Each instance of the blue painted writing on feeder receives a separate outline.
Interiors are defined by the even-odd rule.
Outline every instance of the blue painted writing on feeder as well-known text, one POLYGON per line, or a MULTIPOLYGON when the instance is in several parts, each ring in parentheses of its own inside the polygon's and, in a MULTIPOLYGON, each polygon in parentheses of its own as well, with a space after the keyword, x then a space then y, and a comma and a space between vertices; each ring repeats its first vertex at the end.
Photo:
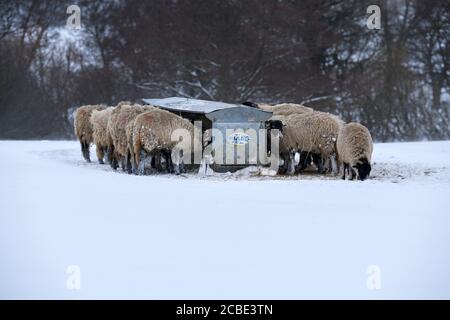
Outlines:
POLYGON ((249 135, 244 133, 243 133, 236 132, 228 136, 228 141, 230 144, 237 145, 243 145, 248 144, 251 139, 249 135))

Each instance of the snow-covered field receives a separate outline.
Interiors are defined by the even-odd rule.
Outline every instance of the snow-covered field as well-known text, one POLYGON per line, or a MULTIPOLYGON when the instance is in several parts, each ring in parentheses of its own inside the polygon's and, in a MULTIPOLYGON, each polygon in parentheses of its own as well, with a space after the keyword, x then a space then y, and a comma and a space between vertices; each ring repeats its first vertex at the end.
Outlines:
POLYGON ((134 176, 112 171, 107 165, 87 164, 82 160, 77 142, 32 141, 0 141, 0 298, 119 298, 240 299, 358 298, 367 299, 390 298, 450 298, 450 142, 434 142, 379 144, 375 145, 373 179, 362 182, 343 181, 333 177, 320 177, 312 174, 285 178, 227 174, 203 177, 191 174, 184 176, 134 176))

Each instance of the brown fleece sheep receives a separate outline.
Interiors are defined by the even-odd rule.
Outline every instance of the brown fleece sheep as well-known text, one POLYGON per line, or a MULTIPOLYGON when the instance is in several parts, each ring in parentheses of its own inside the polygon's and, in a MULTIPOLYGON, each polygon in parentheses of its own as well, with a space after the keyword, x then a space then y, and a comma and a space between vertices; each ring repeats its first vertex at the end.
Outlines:
POLYGON ((112 156, 110 160, 110 164, 113 169, 117 169, 120 158, 115 149, 115 146, 119 139, 118 134, 118 130, 116 130, 117 125, 119 116, 123 108, 128 108, 131 106, 130 105, 124 102, 120 102, 111 113, 110 117, 109 117, 107 126, 107 130, 111 138, 112 144, 112 156))
MULTIPOLYGON (((167 111, 156 108, 151 111, 146 112, 139 115, 135 118, 133 128, 133 142, 135 165, 139 170, 139 174, 144 174, 145 170, 141 156, 142 151, 153 157, 158 152, 170 153, 169 166, 173 166, 175 173, 180 174, 184 169, 184 165, 181 153, 190 150, 190 154, 185 156, 192 156, 192 144, 194 137, 194 127, 191 122, 167 111), (180 141, 172 141, 172 134, 179 129, 184 129, 189 133, 190 137, 185 137, 180 141)), ((201 137, 199 137, 198 145, 202 145, 201 137)))
POLYGON ((111 157, 112 147, 112 141, 111 137, 107 128, 108 121, 111 114, 115 107, 109 107, 102 110, 93 110, 91 116, 90 120, 92 125, 93 133, 93 141, 96 146, 96 151, 99 163, 102 164, 104 163, 104 155, 108 154, 107 160, 110 161, 111 157))
POLYGON ((337 153, 336 148, 336 141, 340 130, 344 123, 339 117, 325 112, 318 112, 316 111, 312 113, 302 114, 293 114, 287 117, 287 128, 291 128, 293 132, 293 136, 292 141, 295 141, 292 147, 298 151, 307 155, 312 154, 318 156, 317 164, 319 173, 323 173, 323 162, 335 158, 337 153))
POLYGON ((309 158, 309 154, 318 155, 321 159, 317 161, 319 173, 323 171, 323 163, 322 159, 326 160, 336 155, 335 143, 340 129, 343 124, 342 120, 335 116, 328 113, 313 111, 315 112, 297 113, 286 115, 273 115, 270 120, 281 120, 284 126, 279 149, 280 153, 280 157, 285 161, 281 172, 286 172, 290 174, 294 173, 294 156, 296 151, 309 158))
MULTIPOLYGON (((133 117, 127 124, 125 130, 125 134, 127 146, 127 168, 129 173, 137 173, 137 169, 135 165, 135 159, 133 143, 134 125, 134 121, 136 117, 133 117)), ((142 107, 143 109, 141 113, 150 111, 155 109, 155 107, 151 105, 146 105, 142 107)), ((158 154, 158 159, 159 161, 157 165, 159 164, 160 166, 160 159, 158 154)))
POLYGON ((93 141, 93 132, 92 125, 90 121, 91 114, 95 110, 102 110, 106 108, 105 106, 95 105, 86 105, 80 107, 75 110, 74 119, 74 127, 76 136, 80 142, 82 154, 84 158, 87 162, 90 162, 90 153, 89 149, 90 145, 93 141))
POLYGON ((371 169, 371 160, 373 149, 373 142, 369 130, 364 126, 358 123, 348 123, 341 128, 337 141, 338 163, 338 169, 342 165, 344 166, 344 170, 342 178, 345 179, 346 170, 349 174, 351 179, 355 177, 363 181, 369 176, 371 169))
POLYGON ((113 143, 114 151, 113 161, 111 162, 111 166, 116 170, 119 160, 123 170, 131 171, 131 165, 128 152, 128 144, 126 130, 128 123, 134 119, 139 114, 148 110, 147 108, 139 105, 130 105, 125 103, 121 103, 113 110, 109 118, 108 125, 107 127, 113 143))

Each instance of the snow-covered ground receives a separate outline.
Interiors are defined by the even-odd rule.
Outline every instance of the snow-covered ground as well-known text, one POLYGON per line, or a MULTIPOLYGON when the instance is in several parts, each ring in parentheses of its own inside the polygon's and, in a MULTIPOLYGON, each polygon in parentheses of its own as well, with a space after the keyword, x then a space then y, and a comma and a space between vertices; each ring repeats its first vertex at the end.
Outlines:
POLYGON ((213 299, 218 298, 275 299, 322 298, 450 298, 450 142, 435 142, 376 144, 372 179, 364 182, 343 181, 333 177, 321 177, 311 174, 286 178, 225 174, 203 177, 190 174, 186 176, 134 176, 112 171, 108 166, 82 161, 77 142, 23 141, 1 141, 0 146, 0 298, 148 298, 213 299))

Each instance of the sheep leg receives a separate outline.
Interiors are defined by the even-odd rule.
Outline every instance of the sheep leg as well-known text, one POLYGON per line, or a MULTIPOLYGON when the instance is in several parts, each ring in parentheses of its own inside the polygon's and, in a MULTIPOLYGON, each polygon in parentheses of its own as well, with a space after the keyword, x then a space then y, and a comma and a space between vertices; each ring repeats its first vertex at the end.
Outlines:
POLYGON ((137 168, 135 156, 133 151, 131 149, 130 153, 131 163, 131 173, 133 174, 137 174, 137 168))
POLYGON ((317 163, 318 167, 318 172, 319 174, 323 174, 324 172, 323 163, 322 159, 318 159, 317 163))
POLYGON ((344 163, 343 166, 343 174, 342 179, 344 180, 346 179, 346 175, 348 164, 344 163))
POLYGON ((134 157, 133 155, 132 164, 132 174, 136 174, 134 175, 138 174, 138 167, 136 163, 136 159, 135 161, 134 157))
POLYGON ((336 159, 336 175, 339 175, 341 172, 343 165, 343 164, 337 156, 336 159))
POLYGON ((279 171, 280 174, 285 174, 287 171, 287 161, 288 163, 287 157, 285 153, 280 153, 280 157, 283 161, 283 164, 280 166, 279 171))
POLYGON ((161 157, 164 161, 165 169, 167 173, 170 173, 169 166, 169 157, 167 153, 163 150, 161 150, 161 157))
POLYGON ((82 142, 82 152, 84 159, 88 162, 90 162, 90 158, 89 160, 87 153, 86 152, 86 143, 84 142, 82 142))
POLYGON ((321 156, 317 156, 319 157, 318 160, 318 170, 320 174, 325 174, 326 172, 325 162, 326 160, 321 156))
POLYGON ((171 155, 173 167, 173 170, 176 175, 178 175, 181 173, 180 168, 180 158, 181 160, 180 150, 174 149, 173 151, 172 149, 171 155))
POLYGON ((300 152, 300 160, 298 166, 298 172, 300 172, 304 170, 304 168, 305 156, 306 156, 305 152, 300 152))
POLYGON ((111 162, 111 148, 112 147, 109 146, 105 147, 106 153, 106 161, 109 165, 111 162))
POLYGON ((141 160, 141 156, 140 158, 141 153, 141 149, 135 147, 133 152, 134 156, 135 172, 135 174, 139 174, 139 168, 141 160))
POLYGON ((116 151, 115 156, 115 168, 114 168, 115 170, 120 168, 121 161, 121 157, 116 151))
POLYGON ((131 174, 132 173, 132 169, 131 156, 130 152, 127 152, 127 154, 125 158, 126 158, 126 170, 128 174, 131 174))
POLYGON ((114 159, 115 158, 114 151, 114 147, 115 146, 111 145, 107 147, 107 160, 111 167, 113 167, 114 159))
POLYGON ((91 162, 90 157, 90 143, 86 142, 85 142, 85 150, 86 156, 85 156, 87 161, 90 162, 91 162))
POLYGON ((295 153, 292 153, 292 152, 288 154, 287 169, 287 174, 290 175, 294 174, 295 170, 295 166, 294 161, 295 161, 294 156, 295 158, 295 153))
POLYGON ((158 166, 158 171, 162 172, 163 170, 164 172, 163 163, 163 157, 164 159, 164 163, 166 160, 164 157, 162 152, 160 151, 158 154, 158 162, 157 160, 158 166))
POLYGON ((102 147, 98 145, 96 147, 96 152, 99 164, 104 164, 103 157, 104 159, 104 151, 103 147, 102 147))
POLYGON ((104 146, 105 147, 102 147, 103 158, 102 156, 103 163, 107 163, 108 162, 107 155, 108 151, 108 147, 104 146))
POLYGON ((89 143, 85 142, 81 142, 81 148, 84 159, 88 162, 92 162, 90 160, 89 143))
POLYGON ((327 158, 322 158, 323 172, 325 174, 329 173, 329 162, 328 164, 329 159, 327 158))
POLYGON ((301 172, 301 159, 300 157, 300 162, 296 165, 295 166, 295 170, 293 171, 297 174, 301 172))
POLYGON ((356 174, 353 168, 349 165, 348 168, 349 168, 349 172, 350 180, 354 180, 356 176, 356 174))
POLYGON ((172 160, 171 153, 166 151, 167 150, 163 150, 162 152, 164 157, 165 157, 166 167, 167 173, 172 173, 174 172, 173 168, 173 164, 172 160))
POLYGON ((125 173, 126 169, 126 157, 124 156, 120 156, 120 164, 123 172, 124 171, 125 173))
POLYGON ((301 164, 302 160, 301 153, 300 151, 297 151, 296 154, 298 153, 299 157, 298 162, 295 166, 295 161, 294 164, 294 173, 298 174, 299 172, 300 174, 301 168, 301 164))
POLYGON ((329 174, 331 171, 331 158, 329 157, 324 160, 324 170, 326 174, 329 174))
POLYGON ((81 152, 84 159, 85 159, 84 143, 85 142, 80 141, 81 152))
POLYGON ((322 156, 318 154, 314 154, 313 152, 312 156, 313 162, 317 167, 318 173, 320 174, 324 173, 324 169, 323 162, 324 162, 322 156))
POLYGON ((150 155, 152 156, 148 158, 151 160, 147 160, 149 164, 149 172, 154 173, 160 172, 160 166, 159 162, 160 152, 158 151, 155 152, 150 155))
POLYGON ((115 170, 117 170, 118 166, 118 155, 114 150, 112 153, 111 163, 110 161, 111 167, 115 170))
POLYGON ((145 157, 145 153, 143 149, 142 151, 141 149, 140 154, 136 154, 138 170, 138 174, 141 175, 145 175, 145 159, 146 161, 145 157))
POLYGON ((339 172, 338 164, 337 163, 336 158, 335 156, 331 156, 330 159, 330 163, 331 173, 334 173, 332 174, 337 175, 339 172))
POLYGON ((299 164, 300 168, 299 170, 300 172, 305 170, 308 166, 308 160, 310 159, 310 155, 309 152, 300 152, 300 162, 299 164))
POLYGON ((111 162, 111 167, 115 170, 117 170, 118 166, 118 163, 117 156, 114 156, 111 162))
POLYGON ((168 173, 174 173, 174 168, 171 155, 169 154, 167 155, 168 161, 168 168, 167 166, 168 173))
POLYGON ((145 157, 145 161, 142 161, 145 163, 145 167, 144 170, 146 175, 148 175, 154 173, 156 170, 155 171, 153 167, 154 167, 155 155, 152 153, 146 153, 145 157))
POLYGON ((157 152, 155 155, 154 160, 155 158, 154 162, 154 166, 157 171, 162 171, 161 158, 161 152, 157 152))

